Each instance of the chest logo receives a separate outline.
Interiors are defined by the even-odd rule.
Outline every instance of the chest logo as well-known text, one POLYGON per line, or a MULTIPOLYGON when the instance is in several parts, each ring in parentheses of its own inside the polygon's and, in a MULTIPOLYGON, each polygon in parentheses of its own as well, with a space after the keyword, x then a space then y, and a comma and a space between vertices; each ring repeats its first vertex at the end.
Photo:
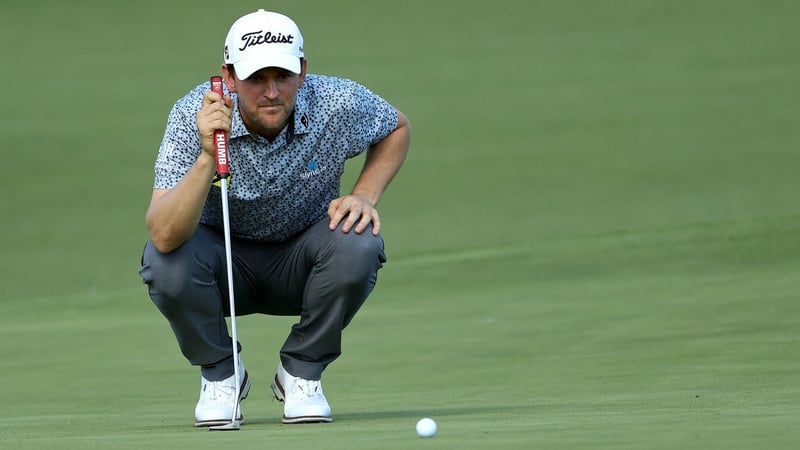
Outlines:
POLYGON ((308 180, 319 175, 328 168, 324 165, 320 165, 317 161, 312 159, 307 162, 306 168, 307 170, 300 175, 303 180, 308 180))

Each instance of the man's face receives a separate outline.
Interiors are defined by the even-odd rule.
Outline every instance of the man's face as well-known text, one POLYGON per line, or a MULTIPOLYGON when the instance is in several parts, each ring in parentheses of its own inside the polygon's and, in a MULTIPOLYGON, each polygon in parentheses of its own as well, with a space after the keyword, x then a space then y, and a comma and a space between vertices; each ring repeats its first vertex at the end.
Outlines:
POLYGON ((296 74, 290 71, 276 67, 270 67, 264 68, 254 73, 245 80, 241 80, 236 76, 224 69, 226 81, 230 90, 238 94, 239 111, 248 130, 263 136, 271 140, 275 138, 287 124, 293 112, 297 93, 305 78, 307 61, 303 60, 301 74, 296 74))

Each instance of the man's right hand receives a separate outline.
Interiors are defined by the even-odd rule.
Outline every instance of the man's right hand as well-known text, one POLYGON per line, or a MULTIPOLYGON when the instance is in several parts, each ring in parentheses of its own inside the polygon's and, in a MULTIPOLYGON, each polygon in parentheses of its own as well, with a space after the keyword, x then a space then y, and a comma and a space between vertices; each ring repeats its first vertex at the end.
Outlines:
POLYGON ((204 94, 202 108, 198 112, 196 118, 200 136, 203 151, 213 157, 215 156, 214 131, 221 130, 230 133, 232 118, 232 101, 229 95, 223 97, 216 93, 209 91, 204 94))

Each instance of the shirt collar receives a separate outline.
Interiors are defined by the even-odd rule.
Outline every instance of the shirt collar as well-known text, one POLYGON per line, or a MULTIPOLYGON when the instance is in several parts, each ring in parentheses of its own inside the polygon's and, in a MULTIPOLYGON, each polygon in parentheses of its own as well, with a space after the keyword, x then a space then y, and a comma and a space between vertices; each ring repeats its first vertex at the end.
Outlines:
POLYGON ((308 103, 307 92, 305 88, 306 84, 303 84, 297 93, 294 112, 294 134, 304 134, 308 133, 311 125, 311 121, 309 113, 309 107, 308 103))
POLYGON ((239 110, 238 99, 238 95, 235 93, 231 93, 231 97, 233 105, 233 110, 231 127, 230 138, 237 138, 243 136, 249 135, 240 113, 239 110))

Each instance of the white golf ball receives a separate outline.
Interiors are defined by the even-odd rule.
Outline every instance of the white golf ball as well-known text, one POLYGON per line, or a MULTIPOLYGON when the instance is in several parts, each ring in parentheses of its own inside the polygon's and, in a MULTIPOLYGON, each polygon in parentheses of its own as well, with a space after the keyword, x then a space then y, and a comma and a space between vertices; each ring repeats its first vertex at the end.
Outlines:
POLYGON ((421 437, 432 437, 436 434, 437 430, 437 424, 433 419, 429 418, 423 418, 418 421, 416 425, 416 430, 417 434, 421 437))

